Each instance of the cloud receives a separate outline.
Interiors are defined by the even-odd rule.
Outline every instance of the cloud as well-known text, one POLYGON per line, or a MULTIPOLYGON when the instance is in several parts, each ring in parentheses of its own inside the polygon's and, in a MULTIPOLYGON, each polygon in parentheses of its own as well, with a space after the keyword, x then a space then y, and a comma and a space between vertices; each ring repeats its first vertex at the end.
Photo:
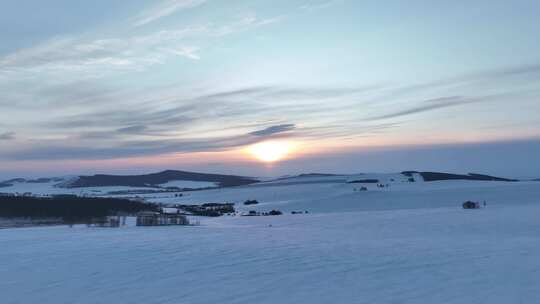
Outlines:
POLYGON ((243 18, 236 22, 217 27, 215 29, 212 33, 212 35, 219 36, 225 36, 234 34, 239 33, 245 31, 249 29, 253 29, 277 23, 285 19, 285 16, 278 16, 267 18, 262 19, 255 16, 248 16, 243 18))
POLYGON ((344 3, 345 0, 327 0, 325 1, 321 1, 316 3, 312 3, 306 4, 301 6, 300 9, 308 11, 312 11, 324 9, 340 4, 344 3))
POLYGON ((380 120, 396 118, 439 109, 480 102, 486 101, 486 98, 466 98, 459 96, 451 96, 447 97, 442 97, 423 101, 420 105, 403 110, 388 114, 376 116, 369 117, 365 119, 365 121, 380 120))
POLYGON ((210 23, 201 25, 194 25, 176 29, 155 31, 148 34, 130 35, 119 35, 115 37, 106 37, 91 39, 86 36, 76 37, 59 37, 53 38, 39 45, 16 51, 0 58, 0 75, 12 80, 16 77, 26 78, 47 73, 70 73, 79 78, 102 78, 108 75, 114 75, 119 73, 143 71, 149 67, 166 63, 169 59, 180 56, 192 60, 199 60, 201 48, 196 45, 195 41, 208 45, 212 42, 230 35, 254 29, 278 22, 283 17, 261 18, 249 16, 226 24, 218 25, 210 23))
POLYGON ((293 100, 312 100, 329 99, 373 92, 383 87, 378 85, 366 86, 344 87, 298 86, 282 86, 276 85, 274 86, 257 86, 238 89, 233 89, 201 96, 201 99, 237 100, 266 100, 270 101, 293 100))
POLYGON ((274 134, 255 136, 248 134, 241 135, 188 139, 169 139, 122 142, 116 145, 111 145, 107 146, 99 145, 92 146, 77 142, 71 143, 64 141, 35 141, 25 146, 19 147, 14 151, 2 153, 0 155, 0 159, 24 161, 29 160, 92 160, 113 159, 146 156, 154 156, 174 153, 207 152, 223 151, 229 149, 256 143, 267 137, 273 137, 274 134))
MULTIPOLYGON (((311 105, 310 115, 329 115, 328 110, 342 105, 330 103, 321 103, 321 101, 330 100, 337 97, 342 98, 364 93, 370 90, 363 87, 353 88, 331 88, 260 86, 226 90, 215 92, 208 92, 190 96, 186 92, 173 89, 170 93, 165 89, 158 88, 154 91, 144 92, 137 91, 126 95, 112 94, 108 96, 99 96, 101 106, 96 105, 79 114, 63 116, 54 121, 48 123, 43 127, 52 128, 85 129, 99 127, 119 129, 128 126, 142 125, 154 128, 170 129, 176 126, 187 126, 196 122, 221 121, 231 120, 240 121, 272 120, 272 116, 282 116, 283 112, 306 115, 305 110, 306 104, 311 105), (122 103, 117 100, 129 100, 129 107, 122 103), (291 105, 289 101, 294 101, 297 105, 291 105)), ((59 106, 71 103, 73 99, 71 94, 65 95, 57 91, 56 100, 59 106)), ((69 87, 63 88, 69 91, 69 87)))
POLYGON ((133 22, 133 26, 138 27, 143 26, 158 20, 164 17, 169 16, 181 10, 197 7, 205 4, 208 0, 167 0, 169 1, 164 1, 148 9, 140 14, 133 22))
MULTIPOLYGON (((116 111, 103 110, 97 111, 90 110, 89 112, 81 115, 68 116, 58 120, 59 121, 46 122, 44 127, 56 129, 60 131, 67 129, 72 130, 86 129, 95 127, 102 128, 115 128, 115 131, 125 134, 133 134, 140 130, 144 127, 151 126, 155 128, 170 128, 187 125, 194 122, 198 117, 196 114, 188 115, 179 111, 175 111, 174 108, 170 110, 152 110, 134 105, 131 109, 116 111), (133 125, 133 127, 121 127, 126 125, 133 125)), ((207 113, 201 111, 201 115, 206 115, 207 113)))
MULTIPOLYGON (((182 83, 172 84, 167 86, 116 88, 110 82, 96 81, 74 81, 68 84, 52 85, 46 83, 17 90, 5 90, 1 82, 0 89, 8 92, 9 99, 17 102, 17 110, 28 111, 28 121, 23 134, 32 134, 27 139, 17 135, 18 147, 0 147, 0 157, 9 157, 13 159, 53 158, 62 156, 70 158, 106 159, 135 156, 148 156, 170 153, 220 151, 274 137, 291 137, 297 140, 351 139, 380 137, 382 141, 400 132, 407 133, 408 125, 424 123, 420 120, 406 121, 402 119, 411 115, 481 102, 502 101, 504 97, 515 99, 522 94, 521 85, 535 77, 537 69, 531 66, 485 74, 494 76, 491 82, 493 88, 509 77, 523 77, 498 91, 486 86, 491 95, 474 95, 458 86, 452 86, 452 95, 442 90, 433 92, 429 86, 425 89, 418 89, 414 99, 400 97, 395 91, 404 88, 378 85, 326 86, 264 85, 228 87, 216 90, 211 83, 187 88, 182 83), (36 105, 47 110, 47 115, 39 115, 36 105), (13 92, 29 95, 17 99, 13 92)), ((467 79, 484 79, 489 76, 478 75, 467 79)), ((7 119, 7 125, 18 123, 7 119)), ((463 115, 475 115, 464 110, 463 115)))
POLYGON ((133 125, 135 126, 131 126, 118 129, 117 132, 121 133, 134 134, 142 133, 148 129, 148 127, 144 125, 133 125))
MULTIPOLYGON (((121 137, 111 137, 112 141, 108 142, 101 140, 93 144, 77 140, 40 140, 23 142, 13 150, 0 153, 0 160, 28 161, 37 160, 100 160, 147 156, 154 156, 181 153, 206 152, 219 152, 254 144, 268 139, 287 138, 298 136, 320 140, 329 137, 342 136, 332 126, 315 128, 297 129, 294 124, 284 124, 269 127, 258 131, 228 136, 201 137, 197 138, 192 136, 188 139, 168 138, 144 140, 125 140, 121 137), (299 134, 288 134, 293 130, 298 130, 299 134), (329 132, 325 134, 325 130, 329 132)), ((380 124, 355 129, 355 133, 365 136, 396 126, 395 124, 380 124)))
MULTIPOLYGON (((170 52, 163 51, 167 40, 155 39, 147 37, 115 38, 84 41, 74 38, 53 39, 39 46, 19 51, 6 56, 0 60, 0 72, 6 72, 17 73, 45 73, 60 72, 78 74, 85 71, 86 78, 99 78, 115 72, 130 71, 136 71, 154 65, 163 63, 167 56, 173 56, 170 52)), ((194 35, 200 29, 187 29, 176 33, 178 36, 173 41, 181 41, 185 35, 194 35)), ((185 46, 183 50, 192 50, 191 57, 197 48, 185 46)))
POLYGON ((512 66, 485 71, 466 74, 419 84, 409 85, 403 86, 390 91, 390 95, 395 96, 408 95, 420 92, 423 92, 440 89, 460 87, 471 86, 477 86, 484 83, 490 85, 503 82, 507 83, 513 79, 519 79, 524 84, 533 81, 538 81, 540 78, 540 64, 536 63, 531 63, 531 64, 512 66))
POLYGON ((163 48, 163 50, 169 53, 180 56, 188 58, 194 60, 199 60, 200 56, 197 52, 201 49, 197 47, 183 46, 182 46, 174 49, 168 48, 163 48))
POLYGON ((272 126, 267 128, 249 133, 250 135, 259 136, 267 136, 290 131, 295 130, 296 126, 295 124, 282 124, 280 125, 272 126))
POLYGON ((124 127, 120 128, 111 130, 109 127, 104 130, 96 131, 84 131, 68 137, 69 140, 76 141, 80 141, 95 140, 99 142, 107 142, 108 140, 112 140, 117 143, 121 143, 130 138, 135 137, 147 136, 148 137, 162 137, 167 136, 166 132, 151 129, 147 126, 143 125, 132 125, 134 126, 124 127))
POLYGON ((502 78, 518 76, 532 76, 536 78, 540 77, 540 64, 528 64, 526 65, 512 66, 493 70, 485 72, 477 73, 467 76, 470 78, 489 79, 498 78, 502 78))
POLYGON ((15 139, 15 133, 13 132, 3 132, 5 133, 0 133, 0 140, 11 140, 15 139))

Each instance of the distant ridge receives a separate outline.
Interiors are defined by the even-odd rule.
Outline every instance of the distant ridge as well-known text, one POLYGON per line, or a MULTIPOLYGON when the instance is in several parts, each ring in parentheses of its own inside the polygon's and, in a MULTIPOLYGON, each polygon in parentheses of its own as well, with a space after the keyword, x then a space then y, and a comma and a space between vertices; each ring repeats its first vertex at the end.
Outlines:
POLYGON ((409 171, 405 171, 401 173, 407 176, 412 176, 413 172, 414 173, 420 174, 424 180, 424 181, 428 182, 432 181, 453 180, 463 180, 486 181, 499 181, 514 182, 519 181, 515 179, 511 179, 496 177, 488 175, 479 174, 473 173, 469 173, 466 175, 460 174, 456 174, 437 172, 427 172, 409 171))
POLYGON ((272 181, 286 180, 290 179, 303 178, 310 178, 321 177, 325 177, 344 176, 342 175, 337 174, 319 173, 301 173, 303 174, 293 175, 287 175, 272 179, 272 181))
POLYGON ((212 174, 200 173, 184 171, 168 170, 157 173, 138 175, 109 175, 101 174, 90 176, 82 176, 62 186, 69 188, 92 187, 119 186, 144 187, 149 187, 166 183, 170 181, 184 180, 191 181, 212 182, 216 183, 221 187, 226 187, 246 185, 258 182, 258 180, 248 177, 230 175, 212 174))
MULTIPOLYGON (((319 173, 308 173, 284 176, 273 179, 262 179, 251 177, 231 175, 202 173, 174 170, 167 170, 161 172, 148 174, 136 175, 120 175, 100 174, 89 176, 70 176, 47 178, 30 179, 18 178, 2 181, 0 181, 0 189, 12 187, 16 184, 36 184, 45 183, 54 184, 54 187, 61 188, 105 187, 112 186, 141 187, 150 187, 161 188, 166 187, 165 183, 177 181, 207 182, 212 184, 192 188, 197 190, 219 187, 227 187, 247 185, 262 182, 284 181, 289 180, 295 181, 295 179, 300 178, 307 180, 313 178, 315 183, 322 182, 317 179, 327 177, 324 181, 368 183, 375 183, 380 181, 377 177, 370 178, 368 174, 350 174, 346 175, 319 173), (331 180, 334 176, 335 180, 331 180)), ((441 172, 417 171, 404 171, 399 174, 407 177, 411 180, 420 175, 425 182, 449 180, 494 181, 515 182, 519 180, 474 173, 462 174, 457 174, 441 172)), ((531 179, 534 181, 540 181, 540 179, 531 179)), ((190 189, 189 186, 184 189, 190 189)), ((173 185, 170 187, 177 187, 173 185)))

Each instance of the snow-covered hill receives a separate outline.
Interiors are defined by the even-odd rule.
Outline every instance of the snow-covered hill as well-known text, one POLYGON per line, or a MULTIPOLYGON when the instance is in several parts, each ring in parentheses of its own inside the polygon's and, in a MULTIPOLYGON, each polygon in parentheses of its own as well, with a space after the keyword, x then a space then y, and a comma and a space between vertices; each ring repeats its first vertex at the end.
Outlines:
POLYGON ((245 185, 258 182, 258 180, 247 177, 228 175, 198 173, 182 171, 167 170, 162 172, 142 175, 128 175, 124 176, 114 175, 72 176, 48 178, 43 178, 32 180, 18 178, 0 182, 0 193, 13 193, 39 195, 71 194, 82 195, 106 195, 124 193, 128 194, 145 193, 156 193, 161 192, 204 189, 245 185))
MULTIPOLYGON (((141 194, 149 201, 173 204, 197 204, 209 202, 234 202, 241 212, 280 209, 285 215, 262 217, 226 216, 218 218, 199 218, 202 226, 186 227, 128 227, 113 229, 53 227, 0 230, 0 279, 1 303, 145 303, 402 303, 540 303, 537 287, 540 277, 540 183, 533 181, 514 182, 469 180, 445 180, 426 182, 420 173, 392 174, 330 175, 305 175, 283 178, 237 187, 185 192, 180 198, 175 192, 141 194), (460 204, 466 200, 487 201, 487 206, 477 210, 463 210, 460 204), (260 204, 245 206, 243 201, 256 198, 260 204), (310 213, 292 215, 290 211, 307 211, 310 213)), ((57 188, 51 183, 41 183, 43 192, 57 188)), ((20 191, 27 191, 26 183, 19 183, 20 191)), ((97 187, 101 192, 107 187, 97 187)))
POLYGON ((411 171, 399 173, 390 173, 384 174, 374 173, 350 175, 316 174, 305 174, 276 178, 255 178, 231 175, 198 173, 182 171, 167 170, 162 172, 142 175, 128 175, 124 176, 99 174, 91 176, 71 176, 48 178, 43 178, 31 180, 18 178, 0 182, 0 193, 26 193, 34 195, 74 194, 79 195, 107 195, 156 193, 189 190, 198 190, 245 186, 264 187, 294 185, 323 184, 350 184, 357 188, 364 186, 369 188, 377 184, 385 186, 403 185, 413 182, 435 181, 450 180, 497 181, 512 181, 512 180, 477 174, 462 175, 432 172, 421 172, 411 171))
POLYGON ((240 187, 212 189, 185 193, 181 198, 172 193, 167 193, 157 196, 150 194, 144 195, 149 201, 169 204, 236 203, 236 208, 243 212, 251 210, 266 211, 277 209, 285 212, 300 211, 308 211, 312 213, 347 212, 373 210, 433 208, 458 206, 466 200, 485 201, 490 204, 511 204, 517 201, 522 203, 535 201, 540 195, 540 183, 531 181, 521 182, 463 180, 449 180, 425 182, 420 174, 374 174, 319 176, 302 176, 283 178, 240 187), (258 200, 259 204, 246 206, 242 204, 247 200, 258 200))
MULTIPOLYGON (((54 227, 0 230, 0 243, 4 245, 0 251, 0 288, 3 303, 145 303, 348 303, 456 303, 540 303, 540 295, 537 290, 540 279, 540 226, 540 183, 518 183, 445 181, 436 183, 412 184, 364 193, 352 193, 340 183, 294 185, 267 187, 245 186, 237 197, 264 195, 273 207, 299 204, 294 197, 318 213, 264 217, 223 217, 204 220, 199 227, 133 227, 110 229, 54 227), (464 210, 459 205, 459 198, 477 196, 489 197, 488 207, 478 210, 464 210), (311 201, 300 197, 314 197, 332 189, 340 193, 311 201), (278 190, 278 200, 270 201, 278 190)), ((205 198, 234 197, 233 188, 192 193, 205 198)))

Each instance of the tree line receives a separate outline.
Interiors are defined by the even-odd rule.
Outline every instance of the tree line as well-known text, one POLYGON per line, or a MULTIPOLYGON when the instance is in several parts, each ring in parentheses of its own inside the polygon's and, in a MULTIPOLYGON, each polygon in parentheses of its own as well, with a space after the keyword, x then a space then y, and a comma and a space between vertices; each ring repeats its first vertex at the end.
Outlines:
POLYGON ((74 197, 48 198, 26 197, 0 197, 0 217, 33 217, 31 218, 56 217, 61 218, 67 221, 77 221, 112 215, 116 215, 120 213, 127 214, 133 214, 142 211, 156 211, 159 209, 157 205, 123 199, 113 198, 92 198, 74 197))

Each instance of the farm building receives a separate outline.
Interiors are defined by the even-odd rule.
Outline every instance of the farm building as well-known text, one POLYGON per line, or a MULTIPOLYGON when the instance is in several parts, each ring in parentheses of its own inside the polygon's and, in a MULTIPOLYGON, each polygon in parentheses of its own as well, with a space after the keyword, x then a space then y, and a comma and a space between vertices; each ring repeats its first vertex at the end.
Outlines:
POLYGON ((186 216, 178 213, 155 212, 149 211, 144 211, 137 214, 136 225, 139 226, 156 226, 179 225, 189 225, 189 221, 186 216))
POLYGON ((115 228, 126 225, 126 216, 107 216, 109 217, 104 217, 95 219, 94 218, 88 226, 103 227, 101 228, 106 227, 115 228))

